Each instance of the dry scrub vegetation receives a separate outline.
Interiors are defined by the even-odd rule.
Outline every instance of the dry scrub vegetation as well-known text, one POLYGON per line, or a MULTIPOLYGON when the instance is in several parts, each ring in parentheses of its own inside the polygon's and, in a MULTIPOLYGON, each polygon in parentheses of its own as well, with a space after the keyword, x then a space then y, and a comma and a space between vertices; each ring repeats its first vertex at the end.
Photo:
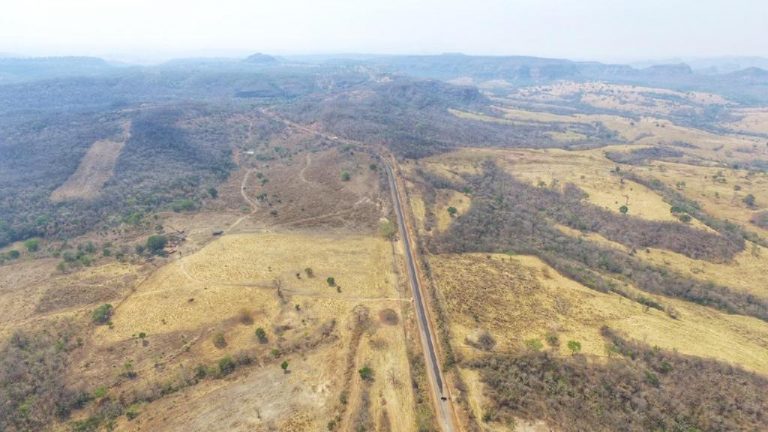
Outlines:
MULTIPOLYGON (((607 159, 605 150, 494 150, 473 148, 437 155, 404 165, 419 232, 427 238, 431 274, 439 294, 437 306, 446 310, 450 344, 459 369, 454 391, 466 402, 466 424, 496 430, 551 428, 558 430, 721 430, 764 429, 766 420, 757 412, 767 402, 757 395, 765 392, 768 357, 766 310, 764 233, 754 221, 764 205, 761 184, 764 174, 731 167, 709 167, 685 164, 685 154, 674 162, 658 162, 663 154, 647 153, 646 160, 625 162, 607 159), (471 203, 452 218, 447 214, 445 196, 467 196, 471 203), (728 202, 723 191, 716 194, 707 184, 722 188, 723 182, 731 190, 728 202), (717 391, 702 395, 704 383, 718 382, 717 391), (742 199, 751 193, 755 198, 753 208, 742 199)), ((532 122, 539 113, 520 112, 513 115, 532 122)))

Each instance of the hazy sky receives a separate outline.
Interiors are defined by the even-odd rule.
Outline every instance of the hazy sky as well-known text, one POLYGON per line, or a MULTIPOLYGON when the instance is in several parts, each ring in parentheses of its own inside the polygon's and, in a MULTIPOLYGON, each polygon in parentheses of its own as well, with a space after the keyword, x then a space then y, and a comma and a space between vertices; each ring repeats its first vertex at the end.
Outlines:
POLYGON ((470 54, 529 55, 606 60, 633 60, 679 56, 694 57, 730 55, 752 55, 768 57, 768 0, 326 0, 223 0, 207 1, 185 0, 0 0, 0 52, 29 55, 100 55, 129 58, 154 58, 197 55, 239 55, 256 51, 279 54, 336 53, 423 53, 462 52, 470 54))

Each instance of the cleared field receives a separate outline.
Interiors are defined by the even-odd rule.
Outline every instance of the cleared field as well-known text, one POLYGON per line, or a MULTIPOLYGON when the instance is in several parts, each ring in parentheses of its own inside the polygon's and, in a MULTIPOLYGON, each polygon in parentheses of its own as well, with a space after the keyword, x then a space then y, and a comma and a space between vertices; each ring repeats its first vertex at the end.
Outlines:
POLYGON ((112 177, 115 165, 125 143, 130 137, 130 123, 125 123, 123 135, 119 140, 102 140, 94 142, 81 161, 76 171, 60 186, 52 192, 50 199, 54 201, 60 201, 76 199, 92 199, 98 196, 103 185, 112 177))

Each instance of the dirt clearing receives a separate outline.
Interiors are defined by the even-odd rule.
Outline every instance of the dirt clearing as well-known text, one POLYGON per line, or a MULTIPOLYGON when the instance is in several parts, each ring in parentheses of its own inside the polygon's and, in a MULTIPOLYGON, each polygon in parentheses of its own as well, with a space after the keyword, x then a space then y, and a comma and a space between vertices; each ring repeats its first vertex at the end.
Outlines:
POLYGON ((94 142, 81 161, 76 171, 60 186, 52 193, 50 199, 54 202, 78 199, 83 199, 87 200, 97 198, 104 184, 112 177, 115 165, 126 142, 130 137, 130 124, 126 123, 123 127, 123 136, 116 140, 101 140, 94 142))

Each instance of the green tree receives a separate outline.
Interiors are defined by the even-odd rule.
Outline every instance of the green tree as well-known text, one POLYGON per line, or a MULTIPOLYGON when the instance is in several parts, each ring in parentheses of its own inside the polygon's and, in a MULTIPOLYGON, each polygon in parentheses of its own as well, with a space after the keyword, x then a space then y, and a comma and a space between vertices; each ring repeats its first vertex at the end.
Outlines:
POLYGON ((359 369, 359 374, 362 380, 367 381, 372 381, 374 376, 374 372, 373 369, 367 366, 362 367, 364 368, 359 369))
POLYGON ((282 366, 281 367, 285 374, 286 373, 288 372, 288 368, 289 364, 287 360, 285 361, 283 361, 280 366, 282 366))
POLYGON ((109 320, 112 315, 113 309, 112 304, 103 304, 95 309, 92 313, 92 321, 97 324, 101 325, 102 324, 106 324, 109 320))
POLYGON ((456 208, 451 206, 450 208, 449 206, 447 210, 450 216, 453 217, 457 214, 457 210, 456 208))
POLYGON ((230 356, 226 356, 219 360, 218 364, 220 375, 225 376, 230 374, 235 371, 236 366, 235 362, 230 356))
POLYGON ((213 343, 216 348, 222 349, 226 347, 227 343, 224 334, 220 332, 217 332, 213 337, 213 343))
POLYGON ((217 189, 213 187, 209 187, 207 191, 210 197, 215 199, 216 198, 218 197, 218 193, 217 189))
POLYGON ((623 214, 627 214, 629 209, 626 205, 622 205, 619 209, 619 211, 623 214))
POLYGON ((336 285, 335 278, 331 277, 328 277, 326 280, 328 285, 331 287, 335 286, 336 285))
POLYGON ((24 242, 24 245, 28 252, 35 252, 39 250, 39 240, 37 239, 29 239, 24 242))
POLYGON ((167 244, 167 238, 162 235, 153 235, 148 238, 146 243, 146 247, 152 254, 157 255, 161 254, 167 244))
POLYGON ((258 339, 261 344, 264 344, 268 342, 268 338, 266 334, 266 331, 262 328, 260 327, 256 329, 255 333, 258 339))
POLYGON ((349 181, 351 178, 351 176, 349 172, 345 171, 344 170, 341 174, 341 180, 344 181, 349 181))
POLYGON ((570 350, 571 350, 573 356, 574 355, 582 350, 581 349, 581 343, 577 341, 571 340, 572 341, 568 341, 567 345, 570 350))
POLYGON ((17 259, 20 257, 20 253, 19 251, 14 249, 15 250, 10 250, 7 254, 8 258, 12 260, 17 259))
POLYGON ((743 198, 743 202, 749 207, 754 207, 755 205, 755 197, 753 194, 749 194, 743 198))
POLYGON ((171 207, 174 212, 178 212, 191 211, 197 209, 197 205, 194 200, 188 199, 181 199, 175 201, 171 203, 171 207))

